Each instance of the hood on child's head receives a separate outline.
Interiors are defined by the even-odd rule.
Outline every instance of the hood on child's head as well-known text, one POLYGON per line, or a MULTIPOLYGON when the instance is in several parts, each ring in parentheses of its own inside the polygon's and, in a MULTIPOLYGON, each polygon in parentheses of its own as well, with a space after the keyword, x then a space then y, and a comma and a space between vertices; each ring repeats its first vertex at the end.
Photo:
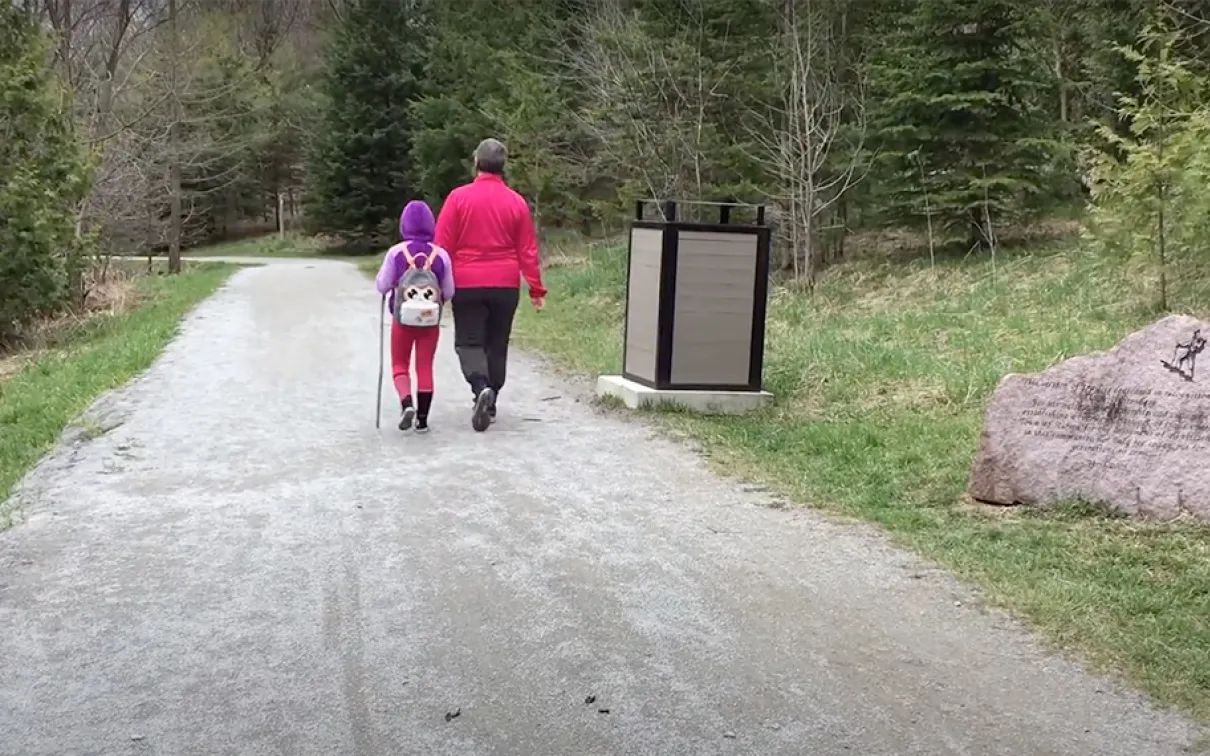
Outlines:
POLYGON ((431 208, 423 201, 415 200, 408 203, 401 214, 400 223, 400 233, 405 240, 431 242, 434 235, 435 220, 431 208))

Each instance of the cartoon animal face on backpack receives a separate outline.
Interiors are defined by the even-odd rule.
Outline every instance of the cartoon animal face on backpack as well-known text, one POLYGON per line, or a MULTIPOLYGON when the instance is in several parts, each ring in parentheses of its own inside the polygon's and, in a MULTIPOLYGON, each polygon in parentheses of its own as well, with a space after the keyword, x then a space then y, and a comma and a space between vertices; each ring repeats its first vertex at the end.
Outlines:
POLYGON ((424 303, 440 303, 440 294, 439 289, 429 286, 416 286, 409 286, 403 293, 405 301, 416 301, 424 303))
POLYGON ((413 327, 436 327, 440 324, 444 303, 441 297, 440 282, 431 267, 437 256, 435 252, 428 254, 422 265, 417 265, 416 258, 403 249, 403 254, 408 265, 395 289, 395 318, 401 325, 413 327))

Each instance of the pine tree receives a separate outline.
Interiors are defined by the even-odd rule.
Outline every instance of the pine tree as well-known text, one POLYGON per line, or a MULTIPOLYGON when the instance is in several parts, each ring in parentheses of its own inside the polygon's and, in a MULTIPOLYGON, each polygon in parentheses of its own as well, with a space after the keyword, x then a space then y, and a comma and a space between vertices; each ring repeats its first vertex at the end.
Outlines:
POLYGON ((32 318, 59 306, 70 292, 81 251, 75 230, 76 211, 89 186, 88 158, 75 137, 66 95, 48 63, 48 40, 31 18, 11 3, 0 3, 0 120, 4 133, 0 141, 0 344, 11 338, 19 327, 32 318))
POLYGON ((509 149, 508 177, 513 187, 541 206, 540 194, 560 194, 568 174, 555 154, 572 129, 564 84, 556 75, 558 42, 573 8, 560 0, 514 0, 506 5, 489 0, 468 0, 435 5, 431 16, 435 44, 424 73, 425 93, 411 110, 416 130, 412 155, 425 197, 439 204, 450 190, 470 179, 470 154, 481 139, 491 136, 503 140, 509 149))
POLYGON ((452 189, 470 179, 471 155, 479 140, 491 136, 510 142, 508 135, 496 133, 492 120, 482 109, 483 101, 508 88, 501 71, 501 40, 510 40, 505 28, 509 13, 503 8, 492 10, 489 3, 476 1, 458 3, 442 3, 432 13, 434 49, 426 64, 422 93, 412 106, 410 115, 415 128, 412 151, 418 187, 435 209, 452 189))
POLYGON ((1157 309, 1169 310, 1168 267, 1174 264, 1185 266, 1203 259, 1204 240, 1210 232, 1210 198, 1204 190, 1210 180, 1210 105, 1206 105, 1208 82, 1197 75, 1187 59, 1182 59, 1179 51, 1191 47, 1180 29, 1180 17, 1167 17, 1141 31, 1138 45, 1118 50, 1137 70, 1138 96, 1119 96, 1118 122, 1130 124, 1125 137, 1106 123, 1097 130, 1105 145, 1094 154, 1092 204, 1087 226, 1102 249, 1123 255, 1152 254, 1158 278, 1157 309))
POLYGON ((1022 52, 1026 25, 1021 4, 1007 0, 924 0, 901 5, 888 27, 878 30, 886 38, 872 71, 874 113, 871 138, 879 152, 883 206, 894 221, 923 222, 927 216, 935 228, 986 246, 994 239, 994 227, 1022 216, 1074 177, 1062 169, 1062 145, 1055 139, 1056 125, 1042 107, 1047 73, 1022 52))
POLYGON ((346 5, 328 40, 324 86, 326 100, 318 131, 309 156, 307 214, 312 227, 348 239, 375 241, 379 234, 390 232, 403 205, 416 195, 415 174, 409 159, 413 139, 408 107, 419 94, 418 79, 427 52, 423 13, 419 3, 396 0, 353 0, 346 5))

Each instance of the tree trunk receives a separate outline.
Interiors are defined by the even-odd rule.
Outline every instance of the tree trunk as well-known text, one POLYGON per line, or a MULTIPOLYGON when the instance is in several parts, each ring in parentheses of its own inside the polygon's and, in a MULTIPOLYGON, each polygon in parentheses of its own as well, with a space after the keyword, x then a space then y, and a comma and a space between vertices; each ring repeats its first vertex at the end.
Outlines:
POLYGON ((840 196, 837 212, 837 218, 840 228, 836 249, 836 260, 839 261, 845 259, 847 239, 849 234, 849 209, 850 201, 847 193, 840 196))
POLYGON ((168 274, 178 274, 181 270, 182 203, 182 189, 179 138, 179 128, 182 118, 180 97, 178 90, 179 42, 178 9, 177 0, 168 0, 170 91, 172 114, 168 132, 169 140, 169 165, 170 219, 168 233, 168 274))
POLYGON ((1162 312, 1168 312, 1166 265, 1167 250, 1166 245, 1166 220, 1165 207, 1167 199, 1165 187, 1161 182, 1158 192, 1157 245, 1159 268, 1159 307, 1162 312))
POLYGON ((1056 34, 1054 41, 1054 72, 1056 77, 1059 93, 1059 121, 1066 124, 1069 120, 1069 88, 1065 76, 1063 64, 1063 54, 1061 42, 1056 34))
POLYGON ((1167 254, 1166 231, 1167 176, 1164 168, 1166 141, 1166 119, 1162 117, 1159 122, 1159 131, 1157 143, 1159 169, 1160 173, 1157 189, 1158 210, 1157 225, 1157 248, 1159 268, 1159 307, 1162 312, 1168 312, 1167 279, 1166 272, 1167 254))

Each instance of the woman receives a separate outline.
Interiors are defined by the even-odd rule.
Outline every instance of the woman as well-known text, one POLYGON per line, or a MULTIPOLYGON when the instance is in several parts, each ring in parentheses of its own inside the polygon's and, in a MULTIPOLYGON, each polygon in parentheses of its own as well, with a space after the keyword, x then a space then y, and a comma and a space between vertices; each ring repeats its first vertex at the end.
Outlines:
POLYGON ((481 433, 495 420, 497 399, 505 381, 508 350, 514 316, 518 305, 522 277, 528 283, 530 301, 536 310, 542 311, 547 291, 543 285, 534 223, 526 200, 502 180, 508 152, 496 139, 484 139, 476 149, 474 157, 475 181, 452 190, 443 205, 437 227, 437 243, 456 259, 458 295, 454 304, 455 345, 464 376, 474 396, 472 427, 481 433))

